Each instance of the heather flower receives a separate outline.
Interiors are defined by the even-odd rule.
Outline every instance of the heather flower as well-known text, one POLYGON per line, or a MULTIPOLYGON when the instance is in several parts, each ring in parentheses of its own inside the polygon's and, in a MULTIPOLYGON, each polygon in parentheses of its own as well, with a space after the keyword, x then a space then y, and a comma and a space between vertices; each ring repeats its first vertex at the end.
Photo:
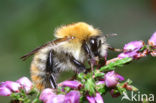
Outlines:
POLYGON ((10 89, 4 86, 3 86, 1 87, 0 88, 0 96, 10 96, 12 93, 10 89))
MULTIPOLYGON (((65 102, 64 102, 65 96, 66 95, 60 95, 62 94, 58 95, 51 96, 51 98, 50 98, 45 102, 44 103, 68 103, 68 102, 65 102)), ((69 102, 69 103, 77 103, 75 102, 69 102)))
POLYGON ((65 81, 60 84, 61 85, 65 87, 69 87, 74 89, 77 88, 81 87, 81 83, 77 81, 65 81))
POLYGON ((127 44, 126 43, 123 49, 124 49, 124 52, 119 54, 118 57, 118 58, 122 58, 120 59, 128 57, 130 58, 137 59, 143 56, 144 56, 146 55, 141 55, 143 54, 138 51, 144 46, 144 42, 142 41, 133 41, 131 42, 127 44))
POLYGON ((86 97, 89 102, 90 103, 96 103, 95 100, 96 99, 92 96, 88 96, 86 97))
POLYGON ((2 82, 0 86, 3 87, 4 86, 11 90, 11 91, 15 92, 19 92, 21 90, 19 90, 21 87, 22 86, 18 83, 11 81, 4 81, 6 82, 2 82))
POLYGON ((105 84, 105 81, 99 81, 95 84, 98 85, 105 84))
POLYGON ((96 93, 96 96, 88 96, 86 97, 89 102, 90 103, 104 103, 102 96, 101 97, 100 93, 96 93))
POLYGON ((80 97, 80 92, 78 91, 72 90, 74 91, 71 91, 65 95, 65 103, 79 103, 80 97))
POLYGON ((144 42, 142 41, 132 41, 127 44, 125 44, 124 48, 123 48, 125 52, 130 51, 139 50, 144 46, 144 42))
POLYGON ((111 71, 105 74, 105 83, 107 87, 115 87, 119 81, 120 79, 120 81, 124 80, 124 78, 118 74, 113 71, 111 71))
POLYGON ((148 44, 152 46, 156 46, 156 33, 155 31, 149 40, 148 39, 148 44))
POLYGON ((95 99, 96 103, 104 103, 102 96, 101 97, 100 93, 96 93, 95 99))
POLYGON ((124 81, 124 77, 116 73, 116 77, 120 80, 118 81, 124 81))
POLYGON ((26 93, 29 93, 33 86, 31 81, 26 77, 22 77, 16 81, 18 83, 25 89, 26 93))
POLYGON ((50 99, 51 99, 51 97, 56 95, 52 89, 48 88, 47 88, 43 90, 40 95, 39 99, 45 103, 50 99))

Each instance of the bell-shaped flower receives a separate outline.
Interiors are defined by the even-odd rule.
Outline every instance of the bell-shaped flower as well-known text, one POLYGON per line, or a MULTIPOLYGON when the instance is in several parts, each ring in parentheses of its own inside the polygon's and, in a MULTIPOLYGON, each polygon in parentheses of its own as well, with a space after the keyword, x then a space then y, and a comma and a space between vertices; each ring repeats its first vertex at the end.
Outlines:
POLYGON ((19 83, 22 87, 24 90, 25 88, 26 93, 29 93, 31 90, 33 86, 31 81, 26 77, 22 77, 15 82, 19 83))
POLYGON ((75 90, 73 90, 71 91, 65 95, 65 103, 79 103, 80 97, 80 92, 75 90))
POLYGON ((10 96, 12 93, 12 91, 8 88, 4 86, 2 87, 0 87, 0 96, 10 96))
POLYGON ((4 86, 8 88, 12 91, 15 92, 19 92, 21 90, 18 90, 22 87, 21 86, 19 83, 11 81, 4 81, 6 82, 2 82, 0 85, 2 88, 4 86))

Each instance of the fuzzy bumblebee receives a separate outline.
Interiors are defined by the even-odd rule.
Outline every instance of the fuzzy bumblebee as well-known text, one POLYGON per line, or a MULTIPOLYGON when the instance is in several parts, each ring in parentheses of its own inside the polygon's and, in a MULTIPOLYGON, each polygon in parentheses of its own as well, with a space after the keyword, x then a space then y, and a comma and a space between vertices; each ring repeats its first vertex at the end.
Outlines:
POLYGON ((72 70, 78 72, 84 72, 86 69, 85 65, 84 67, 84 62, 92 59, 96 57, 100 58, 101 57, 105 57, 107 53, 107 51, 108 45, 107 45, 105 36, 102 35, 100 30, 95 28, 91 25, 88 24, 84 22, 79 22, 77 23, 70 24, 68 25, 62 26, 56 29, 55 34, 56 40, 50 42, 38 48, 27 54, 21 58, 25 60, 28 57, 34 54, 35 54, 30 68, 32 81, 33 81, 36 87, 40 90, 41 90, 45 88, 57 88, 56 77, 59 72, 67 70, 72 70))

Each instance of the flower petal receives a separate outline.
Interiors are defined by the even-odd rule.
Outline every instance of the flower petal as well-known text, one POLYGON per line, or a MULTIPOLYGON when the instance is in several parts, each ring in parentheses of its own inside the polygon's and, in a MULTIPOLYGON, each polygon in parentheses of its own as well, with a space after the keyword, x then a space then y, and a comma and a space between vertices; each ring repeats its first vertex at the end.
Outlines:
POLYGON ((96 103, 95 100, 96 99, 92 96, 88 96, 86 97, 89 103, 96 103))
POLYGON ((72 90, 74 91, 71 91, 65 95, 65 103, 79 103, 80 97, 80 92, 78 91, 72 90))
POLYGON ((144 45, 144 42, 142 41, 132 41, 126 44, 125 45, 123 49, 125 50, 123 51, 130 51, 137 50, 141 49, 144 45))
POLYGON ((0 87, 0 96, 10 96, 12 92, 11 91, 10 89, 4 86, 5 87, 0 87))
POLYGON ((62 86, 69 87, 74 89, 75 88, 79 88, 81 85, 81 83, 77 81, 65 81, 61 83, 62 86))
POLYGON ((43 101, 44 102, 48 101, 50 98, 53 98, 51 97, 56 95, 52 89, 48 88, 47 88, 43 90, 40 95, 39 100, 43 101))
POLYGON ((21 86, 25 89, 26 93, 29 93, 33 86, 31 81, 26 77, 22 77, 15 82, 20 83, 18 84, 23 85, 21 86))
POLYGON ((148 44, 152 46, 156 46, 156 33, 155 31, 149 40, 148 39, 148 44))
POLYGON ((108 72, 106 73, 104 79, 105 77, 105 83, 107 87, 115 87, 116 86, 118 82, 118 78, 116 77, 116 73, 113 71, 108 72))
POLYGON ((100 93, 96 93, 95 99, 96 103, 104 103, 103 99, 100 93))
POLYGON ((21 87, 22 86, 18 83, 11 81, 6 81, 2 83, 1 84, 0 86, 5 86, 11 90, 11 91, 15 92, 19 92, 19 90, 21 87))
MULTIPOLYGON (((56 95, 54 96, 53 96, 45 102, 43 103, 68 103, 66 102, 64 102, 65 96, 66 95, 56 95)), ((70 103, 71 103, 73 102, 68 102, 70 103)))

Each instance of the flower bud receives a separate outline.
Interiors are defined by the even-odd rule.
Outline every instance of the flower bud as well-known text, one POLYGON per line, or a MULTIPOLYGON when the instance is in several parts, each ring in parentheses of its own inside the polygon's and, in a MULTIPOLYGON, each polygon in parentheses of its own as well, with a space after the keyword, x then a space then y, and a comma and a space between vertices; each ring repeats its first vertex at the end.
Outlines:
POLYGON ((105 83, 107 87, 115 87, 119 81, 120 79, 120 81, 124 80, 124 78, 118 74, 113 71, 109 71, 111 72, 107 72, 105 75, 105 83))
POLYGON ((125 44, 124 48, 123 48, 125 52, 130 51, 132 51, 137 50, 137 51, 141 49, 144 45, 144 42, 142 41, 132 41, 130 42, 126 44, 125 44))
POLYGON ((65 87, 69 87, 75 89, 75 88, 79 88, 81 85, 81 83, 77 81, 65 81, 60 84, 61 85, 65 87))
POLYGON ((155 31, 149 40, 148 39, 148 44, 152 46, 156 46, 156 33, 155 31))
MULTIPOLYGON (((59 95, 51 96, 51 98, 50 98, 45 102, 43 103, 69 103, 64 101, 65 97, 65 95, 60 95, 62 94, 59 95)), ((71 103, 78 103, 76 102, 68 102, 71 103)))
POLYGON ((89 103, 96 103, 95 100, 96 99, 92 96, 88 96, 86 97, 89 103))
POLYGON ((126 44, 125 45, 123 49, 124 49, 124 52, 119 54, 118 57, 118 58, 122 58, 120 59, 128 57, 130 58, 137 59, 146 55, 141 55, 143 54, 138 51, 144 46, 144 42, 142 41, 133 41, 131 42, 130 42, 126 44))
POLYGON ((39 100, 43 101, 44 103, 48 101, 50 98, 51 100, 51 97, 56 95, 52 89, 48 88, 47 88, 43 90, 40 95, 39 100))
POLYGON ((100 93, 96 93, 96 96, 88 96, 86 97, 89 102, 90 103, 104 103, 102 96, 101 97, 100 93))
POLYGON ((96 103, 104 103, 102 96, 101 97, 100 93, 96 93, 95 99, 96 103))
POLYGON ((71 91, 65 95, 65 103, 79 103, 80 97, 80 92, 78 91, 72 90, 74 91, 71 91))
POLYGON ((99 81, 95 84, 98 85, 105 84, 105 81, 99 81))
POLYGON ((15 92, 19 92, 19 90, 21 87, 22 86, 18 83, 11 81, 6 81, 2 83, 1 84, 0 86, 4 86, 10 89, 11 91, 15 92))
POLYGON ((31 81, 26 77, 22 77, 15 82, 20 83, 18 84, 22 85, 23 89, 25 89, 26 93, 29 93, 33 86, 31 81))
POLYGON ((10 96, 12 93, 10 89, 4 86, 2 87, 0 87, 0 96, 10 96))

